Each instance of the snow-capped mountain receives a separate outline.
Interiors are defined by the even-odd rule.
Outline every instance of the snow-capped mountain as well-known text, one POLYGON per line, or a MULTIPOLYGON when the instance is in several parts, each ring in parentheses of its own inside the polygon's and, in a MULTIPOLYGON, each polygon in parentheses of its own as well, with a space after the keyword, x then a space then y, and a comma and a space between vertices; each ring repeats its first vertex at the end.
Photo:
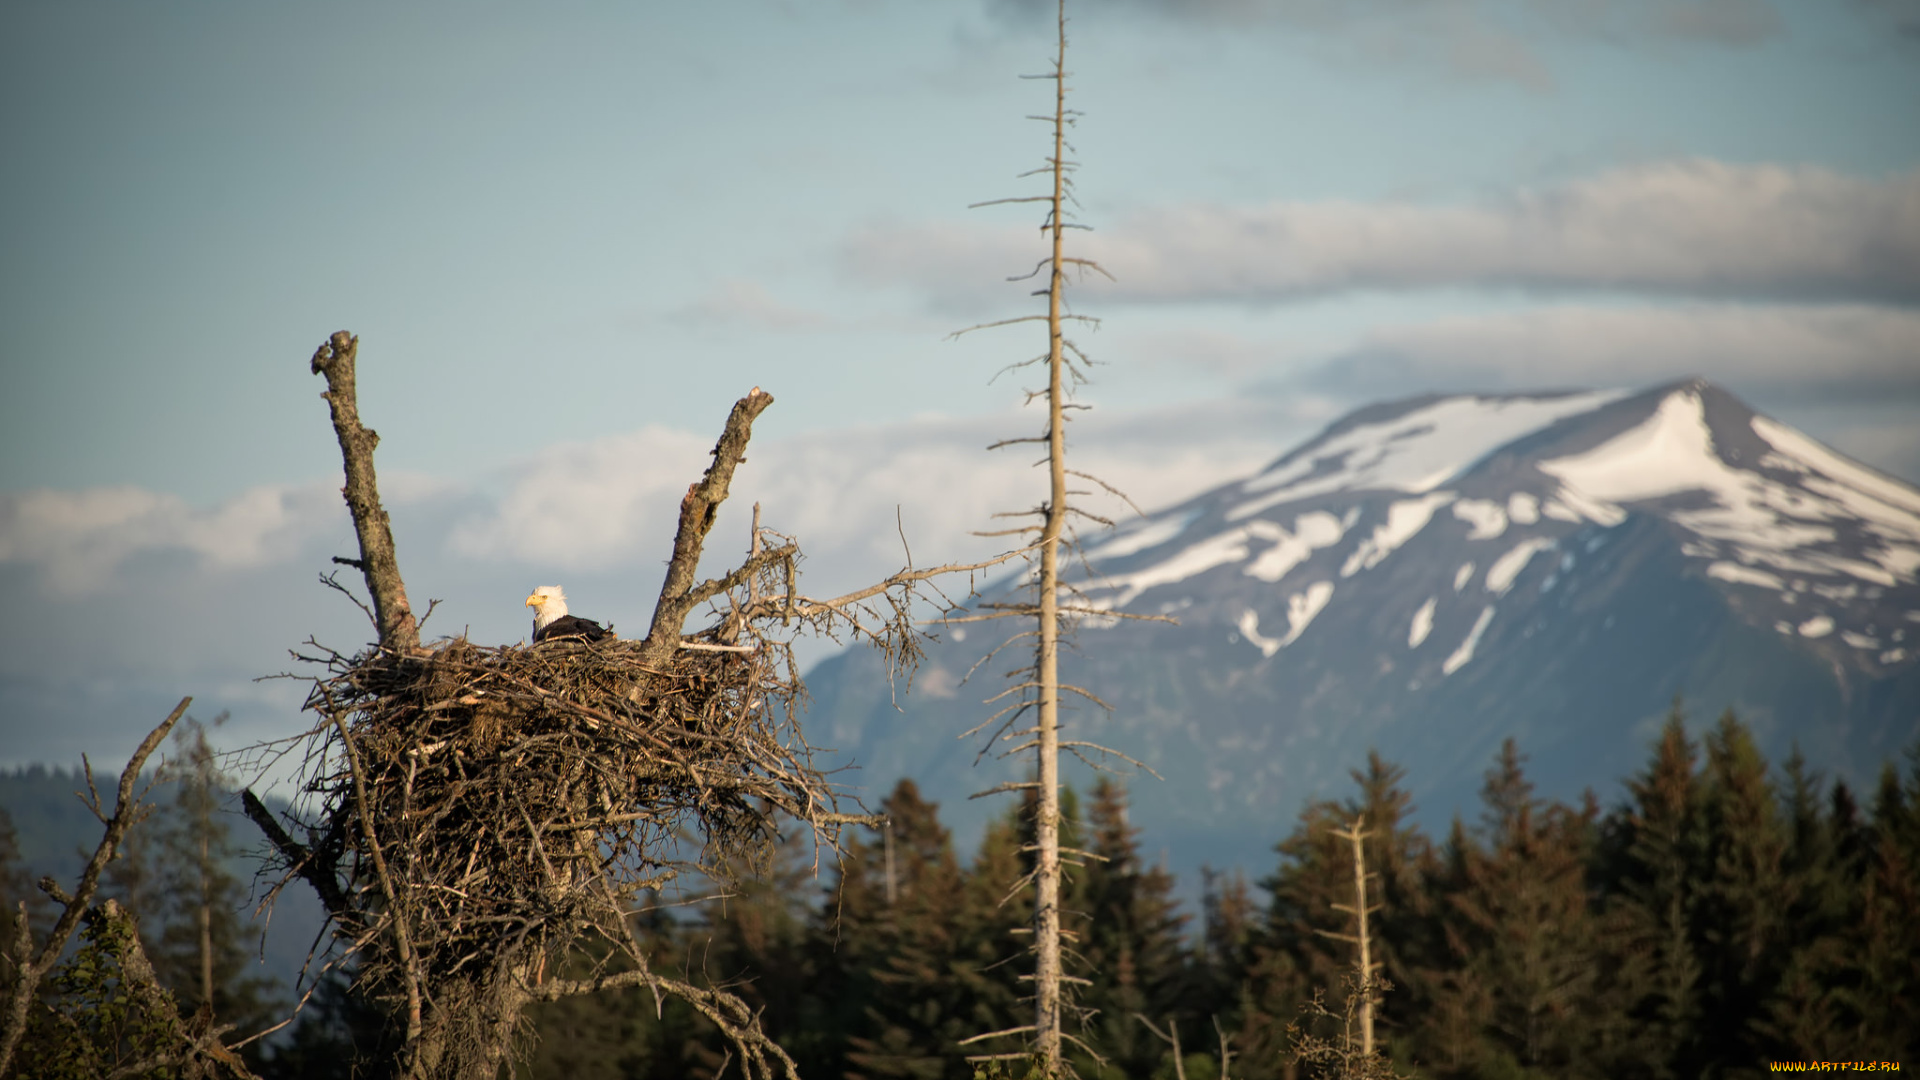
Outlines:
MULTIPOLYGON (((1134 784, 1141 822, 1164 822, 1218 859, 1232 856, 1234 823, 1257 821, 1257 844, 1272 843, 1305 797, 1339 792, 1371 746, 1405 767, 1429 814, 1475 813, 1470 799, 1501 738, 1516 735, 1544 792, 1569 797, 1588 784, 1606 795, 1643 762, 1648 741, 1675 694, 1683 694, 1701 724, 1734 707, 1777 758, 1797 743, 1813 765, 1860 778, 1920 733, 1920 491, 1855 463, 1699 379, 1646 391, 1420 398, 1358 410, 1263 470, 1097 538, 1086 553, 1097 572, 1075 583, 1088 604, 1103 611, 1174 615, 1179 625, 1095 617, 1084 623, 1070 677, 1115 705, 1113 715, 1078 713, 1082 736, 1126 750, 1168 778, 1134 784)), ((954 685, 982 649, 958 634, 935 649, 901 717, 867 660, 854 653, 816 669, 814 738, 852 750, 875 785, 912 773, 954 808, 959 797, 1000 777, 964 768, 975 748, 951 740, 986 714, 978 703, 1001 684, 954 685)))

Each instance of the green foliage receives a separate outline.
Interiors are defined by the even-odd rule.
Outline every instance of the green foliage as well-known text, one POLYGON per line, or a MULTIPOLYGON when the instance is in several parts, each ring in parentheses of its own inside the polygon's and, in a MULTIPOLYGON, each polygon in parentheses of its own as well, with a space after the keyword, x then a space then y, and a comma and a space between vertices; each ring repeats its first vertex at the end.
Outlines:
POLYGON ((1134 1018, 1138 1013, 1152 1017, 1187 1016, 1185 1005, 1190 976, 1183 930, 1188 917, 1180 914, 1172 894, 1175 882, 1166 869, 1141 866, 1137 829, 1128 821, 1126 789, 1103 776, 1095 786, 1088 815, 1092 858, 1084 870, 1078 894, 1086 916, 1076 921, 1079 953, 1087 973, 1095 976, 1077 997, 1086 1018, 1079 1035, 1097 1048, 1108 1064, 1098 1067, 1089 1055, 1080 1054, 1076 1063, 1082 1076, 1139 1076, 1149 1074, 1171 1051, 1134 1018))
MULTIPOLYGON (((1438 845, 1412 825, 1402 771, 1376 754, 1355 774, 1351 797, 1309 805, 1278 848, 1264 911, 1238 874, 1210 874, 1197 927, 1173 902, 1171 877, 1143 862, 1121 788, 1098 784, 1066 827, 1071 843, 1105 857, 1074 870, 1065 893, 1087 1023, 1066 1029, 1088 1045, 1070 1060, 1080 1077, 1215 1080, 1221 1074, 1215 1020, 1227 1035, 1236 1080, 1394 1074, 1427 1078, 1760 1075, 1766 1060, 1854 1053, 1883 1060, 1914 1059, 1920 1041, 1920 752, 1882 778, 1864 812, 1847 786, 1828 783, 1795 758, 1772 770, 1737 717, 1724 717, 1696 743, 1677 705, 1619 806, 1604 814, 1591 796, 1575 807, 1537 797, 1518 745, 1508 744, 1489 769, 1479 824, 1458 822, 1438 845), (1349 931, 1351 852, 1329 831, 1365 813, 1376 955, 1390 990, 1379 998, 1376 1058, 1362 1063, 1342 1040, 1348 1021, 1338 996, 1351 977, 1351 946, 1326 935, 1349 931), (1182 1061, 1133 1014, 1180 1032, 1182 1061), (1338 1060, 1299 1052, 1333 1047, 1338 1060)), ((1028 1022, 1018 934, 1031 920, 1015 884, 1031 867, 1031 830, 1019 806, 991 824, 971 859, 959 859, 934 807, 903 781, 882 804, 892 831, 892 890, 883 830, 859 835, 819 892, 801 867, 682 923, 656 918, 647 928, 663 970, 729 984, 764 1008, 769 1032, 793 1052, 805 1076, 1015 1080, 1038 1075, 1028 1061, 967 1062, 967 1055, 1008 1051, 1011 1040, 960 1045, 967 1037, 1028 1022)), ((725 1058, 702 1020, 633 990, 534 1010, 541 1036, 529 1074, 585 1079, 714 1075, 725 1058)))
POLYGON ((81 947, 55 972, 43 989, 19 1055, 22 1075, 51 1080, 85 1080, 112 1075, 162 1080, 173 1075, 169 1069, 126 1069, 175 1044, 174 1020, 144 1006, 121 969, 132 938, 127 925, 96 914, 88 916, 81 933, 81 947))

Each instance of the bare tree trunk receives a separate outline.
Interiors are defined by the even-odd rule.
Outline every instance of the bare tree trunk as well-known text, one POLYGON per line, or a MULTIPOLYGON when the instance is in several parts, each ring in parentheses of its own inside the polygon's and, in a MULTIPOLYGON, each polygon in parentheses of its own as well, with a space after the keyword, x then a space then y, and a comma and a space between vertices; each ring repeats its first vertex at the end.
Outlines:
POLYGON ((1060 695, 1058 664, 1060 617, 1058 609, 1060 548, 1068 511, 1064 433, 1063 369, 1065 360, 1062 322, 1065 280, 1063 256, 1064 232, 1066 84, 1064 62, 1066 44, 1064 0, 1059 1, 1055 73, 1056 97, 1053 131, 1051 214, 1051 250, 1048 296, 1048 455, 1050 490, 1045 525, 1040 544, 1039 623, 1038 781, 1036 936, 1036 1046, 1049 1076, 1059 1073, 1061 1062, 1061 881, 1058 712, 1060 695))
POLYGON ((8 1075, 9 1067, 26 1031, 31 1006, 41 981, 56 966, 65 947, 91 907, 101 873, 118 852, 127 832, 143 814, 135 789, 144 764, 185 712, 192 699, 184 697, 165 720, 148 734, 122 771, 111 812, 103 805, 93 785, 90 764, 87 770, 92 803, 90 808, 105 826, 101 841, 83 871, 74 895, 66 896, 50 878, 43 879, 40 887, 64 907, 51 934, 35 953, 24 900, 20 904, 13 945, 15 969, 0 1033, 0 1076, 8 1075))
POLYGON ((210 857, 208 833, 211 827, 211 822, 201 822, 200 855, 200 877, 201 893, 198 914, 200 972, 201 980, 201 998, 204 1008, 211 1012, 214 998, 213 955, 211 929, 211 884, 208 863, 210 857))
POLYGON ((696 605, 719 591, 695 587, 695 579, 705 539, 715 521, 719 508, 729 495, 730 480, 750 441, 752 423, 775 399, 757 386, 735 404, 712 454, 714 461, 700 481, 691 485, 683 498, 672 555, 642 653, 648 663, 658 663, 672 656, 678 646, 686 618, 696 605))
POLYGON ((1354 969, 1355 993, 1359 995, 1359 1017, 1361 1033, 1361 1052, 1365 1060, 1371 1060, 1374 1052, 1374 1007, 1377 990, 1375 975, 1379 965, 1371 959, 1369 915, 1380 907, 1368 903, 1363 839, 1367 834, 1364 829, 1365 817, 1363 813, 1357 816, 1347 831, 1334 830, 1334 836, 1350 841, 1355 884, 1356 898, 1354 906, 1332 904, 1335 909, 1354 915, 1356 931, 1353 935, 1333 935, 1356 944, 1354 969))
POLYGON ((330 389, 322 396, 329 402, 334 425, 342 453, 345 477, 344 496, 354 521, 362 557, 354 564, 362 571, 373 602, 380 647, 403 654, 419 648, 419 632, 397 563, 389 519, 378 495, 373 458, 379 435, 361 424, 358 413, 355 374, 358 338, 344 330, 335 334, 312 355, 311 372, 324 375, 330 389))
POLYGON ((1050 490, 1045 527, 1041 540, 1038 749, 1039 777, 1036 930, 1036 1046, 1050 1076, 1059 1070, 1061 1052, 1061 990, 1059 797, 1058 670, 1059 619, 1058 604, 1060 542, 1066 522, 1067 505, 1062 374, 1064 355, 1061 321, 1064 283, 1063 246, 1065 51, 1064 2, 1060 3, 1051 205, 1052 244, 1048 304, 1048 446, 1050 490))

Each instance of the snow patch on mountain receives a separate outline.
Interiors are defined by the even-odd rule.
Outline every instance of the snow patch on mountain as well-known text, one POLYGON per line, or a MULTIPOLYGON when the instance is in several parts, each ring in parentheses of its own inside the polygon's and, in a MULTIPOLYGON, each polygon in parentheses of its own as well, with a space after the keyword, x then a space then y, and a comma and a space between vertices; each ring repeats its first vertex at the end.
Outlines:
POLYGON ((1418 648, 1430 634, 1433 627, 1433 619, 1436 606, 1436 598, 1430 596, 1414 615, 1410 626, 1408 644, 1409 649, 1418 648))
POLYGON ((1797 487, 1725 463, 1716 451, 1700 393, 1692 389, 1670 393, 1645 422, 1584 453, 1539 463, 1538 470, 1563 482, 1561 497, 1571 503, 1582 498, 1609 505, 1698 492, 1707 495, 1709 506, 1671 511, 1670 519, 1703 539, 1727 544, 1742 563, 1790 573, 1841 574, 1889 587, 1920 566, 1920 548, 1884 543, 1868 554, 1873 563, 1817 548, 1837 539, 1836 524, 1865 520, 1881 538, 1920 541, 1920 518, 1862 490, 1860 486, 1907 498, 1888 483, 1781 426, 1755 417, 1755 431, 1778 450, 1768 460, 1796 462, 1802 475, 1818 470, 1830 479, 1809 475, 1797 487), (1847 484, 1829 477, 1846 476, 1847 484))
POLYGON ((1475 562, 1469 561, 1460 566, 1455 573, 1453 587, 1456 593, 1461 592, 1471 579, 1475 569, 1475 562))
POLYGON ((1920 494, 1892 480, 1845 459, 1797 431, 1767 417, 1755 416, 1752 421, 1753 430, 1785 458, 1768 455, 1761 463, 1792 468, 1796 464, 1821 474, 1836 483, 1820 484, 1816 481, 1809 485, 1844 502, 1864 495, 1866 499, 1848 507, 1861 516, 1873 520, 1881 520, 1880 515, 1886 508, 1899 507, 1909 512, 1896 521, 1905 535, 1910 535, 1920 511, 1920 494))
POLYGON ((1273 545, 1255 559, 1243 572, 1247 575, 1268 582, 1277 582, 1310 557, 1314 550, 1330 547, 1342 539, 1346 530, 1339 518, 1322 510, 1299 515, 1294 521, 1294 530, 1290 533, 1277 524, 1265 521, 1250 522, 1247 527, 1252 535, 1271 541, 1273 545))
POLYGON ((1489 567, 1485 580, 1486 588, 1498 595, 1505 595, 1521 572, 1537 553, 1554 548, 1557 544, 1553 539, 1535 537, 1524 540, 1504 554, 1489 567))
POLYGON ((1776 591, 1787 589, 1786 583, 1776 575, 1739 564, 1722 560, 1712 563, 1707 570, 1708 576, 1733 583, 1749 584, 1772 589, 1776 591))
POLYGON ((1345 491, 1394 490, 1421 495, 1440 486, 1500 447, 1566 417, 1588 412, 1625 395, 1623 391, 1598 391, 1547 398, 1450 397, 1384 422, 1358 425, 1318 444, 1311 444, 1242 484, 1243 493, 1260 496, 1240 504, 1227 513, 1228 520, 1240 520, 1272 506, 1307 497, 1345 491))
POLYGON ((1259 649, 1264 657, 1272 657, 1285 643, 1281 639, 1264 637, 1259 631, 1259 617, 1257 612, 1250 608, 1243 611, 1236 624, 1240 633, 1250 643, 1259 649))
POLYGON ((1467 540, 1483 540, 1497 538, 1507 530, 1509 520, 1506 510, 1500 503, 1478 499, 1462 499, 1453 504, 1452 512, 1455 517, 1471 526, 1467 540))
POLYGON ((1116 590, 1115 595, 1102 601, 1101 605, 1111 608, 1123 607, 1149 588, 1178 583, 1215 567, 1244 560, 1249 554, 1248 540, 1252 531, 1243 527, 1215 535, 1183 549, 1171 557, 1139 571, 1110 578, 1106 583, 1116 590))
POLYGON ((1312 585, 1303 593, 1298 593, 1289 597, 1288 606, 1289 632, 1281 641, 1279 647, 1284 647, 1296 641, 1318 615, 1326 608, 1336 589, 1332 582, 1319 582, 1312 585))
POLYGON ((1801 636, 1809 638, 1818 638, 1826 636, 1832 632, 1835 624, 1832 618, 1820 614, 1799 624, 1798 631, 1801 636))
POLYGON ((1358 544, 1341 569, 1341 577, 1350 577, 1360 570, 1374 567, 1427 526, 1436 510, 1457 498, 1453 492, 1436 492, 1419 499, 1397 501, 1389 507, 1386 521, 1376 527, 1373 533, 1358 544))
POLYGON ((1244 609, 1235 623, 1241 636, 1261 651, 1264 657, 1272 657, 1275 653, 1298 640, 1313 621, 1328 606, 1336 587, 1330 582, 1317 582, 1303 592, 1291 595, 1288 599, 1287 617, 1289 625, 1288 632, 1281 638, 1266 637, 1259 630, 1259 614, 1251 608, 1244 609))
POLYGON ((1443 674, 1450 676, 1471 661, 1481 639, 1492 620, 1496 610, 1494 606, 1490 605, 1483 609, 1468 635, 1442 665, 1443 674))
POLYGON ((1173 540, 1186 530, 1200 514, 1195 510, 1180 514, 1123 527, 1114 537, 1085 553, 1090 560, 1124 557, 1173 540))

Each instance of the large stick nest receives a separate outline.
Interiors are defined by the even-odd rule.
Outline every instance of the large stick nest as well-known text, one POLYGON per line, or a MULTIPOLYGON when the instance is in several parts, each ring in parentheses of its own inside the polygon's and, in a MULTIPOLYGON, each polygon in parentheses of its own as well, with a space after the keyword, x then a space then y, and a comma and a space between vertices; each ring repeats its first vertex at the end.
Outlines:
MULTIPOLYGON (((352 657, 329 651, 306 658, 326 665, 306 701, 335 730, 309 781, 324 823, 314 833, 335 835, 357 858, 349 878, 367 890, 389 887, 417 939, 412 944, 422 975, 441 975, 515 955, 546 954, 592 925, 611 935, 627 900, 688 870, 716 879, 759 863, 770 851, 782 816, 831 835, 847 818, 791 719, 797 685, 784 649, 770 642, 716 649, 682 648, 664 663, 648 664, 640 641, 562 639, 530 646, 483 647, 459 639, 408 655, 378 649, 352 657), (378 882, 365 836, 377 833, 388 882, 378 882)), ((348 930, 364 941, 380 932, 377 918, 348 930)))

